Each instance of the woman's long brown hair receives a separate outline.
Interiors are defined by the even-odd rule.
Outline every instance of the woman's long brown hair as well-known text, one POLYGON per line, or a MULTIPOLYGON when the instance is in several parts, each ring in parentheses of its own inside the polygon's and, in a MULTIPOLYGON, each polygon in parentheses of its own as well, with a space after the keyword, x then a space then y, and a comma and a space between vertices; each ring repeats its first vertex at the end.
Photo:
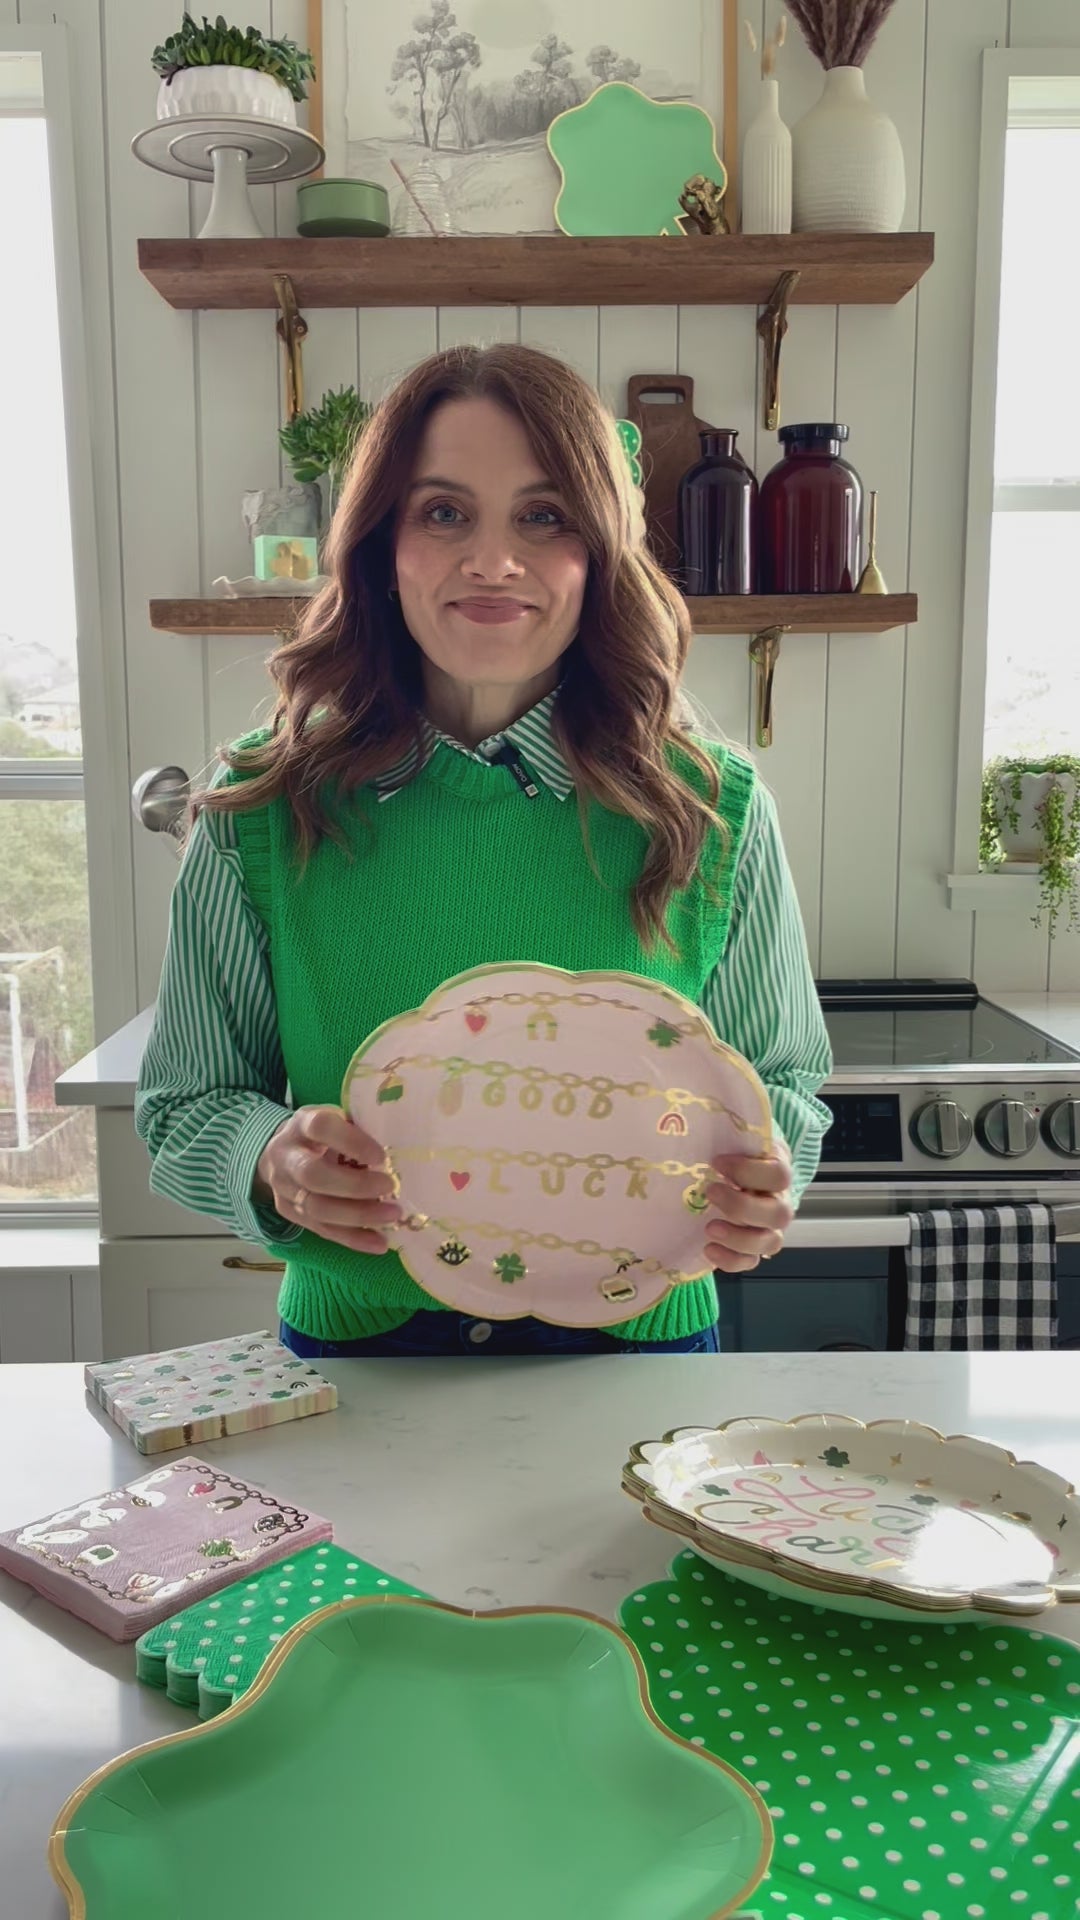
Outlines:
POLYGON ((588 572, 579 632, 565 655, 552 724, 574 780, 584 827, 590 800, 638 822, 648 835, 647 852, 630 900, 635 926, 648 945, 668 938, 664 919, 672 895, 695 877, 709 830, 718 828, 716 767, 681 725, 679 685, 692 633, 684 600, 647 550, 640 501, 612 420, 589 383, 562 362, 531 348, 511 345, 450 348, 424 361, 402 379, 372 416, 359 442, 329 538, 326 560, 330 581, 309 607, 296 634, 271 657, 270 670, 279 690, 268 741, 224 758, 246 778, 201 796, 196 806, 225 811, 254 809, 284 795, 292 814, 301 858, 330 830, 327 796, 373 783, 420 742, 423 659, 392 596, 395 525, 429 416, 444 401, 482 396, 519 418, 541 468, 561 495, 588 554, 588 572))

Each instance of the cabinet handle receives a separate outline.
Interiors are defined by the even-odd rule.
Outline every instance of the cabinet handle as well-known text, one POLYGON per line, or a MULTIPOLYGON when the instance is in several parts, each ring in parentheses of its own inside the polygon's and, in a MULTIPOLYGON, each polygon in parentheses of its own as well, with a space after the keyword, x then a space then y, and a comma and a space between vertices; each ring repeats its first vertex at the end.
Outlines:
POLYGON ((222 1264, 226 1269, 256 1272, 276 1272, 280 1273, 285 1271, 284 1263, 269 1261, 252 1261, 240 1256, 229 1256, 224 1258, 222 1264))

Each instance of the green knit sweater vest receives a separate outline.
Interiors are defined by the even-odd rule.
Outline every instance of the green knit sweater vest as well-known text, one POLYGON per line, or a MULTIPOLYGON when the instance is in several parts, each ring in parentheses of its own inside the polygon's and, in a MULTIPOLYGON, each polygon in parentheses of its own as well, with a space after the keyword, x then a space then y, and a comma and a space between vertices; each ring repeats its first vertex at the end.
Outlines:
MULTIPOLYGON (((382 1021, 418 1005, 448 977, 481 964, 529 961, 571 970, 619 970, 664 982, 696 1003, 727 942, 732 882, 755 775, 746 759, 710 743, 722 779, 719 810, 728 832, 710 835, 701 866, 711 885, 699 879, 672 901, 667 921, 678 950, 644 948, 630 919, 629 890, 640 872, 647 838, 634 822, 594 805, 589 810, 590 864, 574 796, 561 801, 542 783, 535 798, 524 795, 507 766, 482 764, 441 743, 421 775, 380 805, 369 788, 333 804, 343 840, 325 837, 302 868, 296 858, 288 809, 283 800, 235 816, 248 893, 267 930, 281 1043, 293 1104, 339 1104, 344 1075, 355 1049, 382 1021)), ((286 1323, 315 1339, 344 1342, 388 1331, 436 1303, 410 1279, 396 1253, 363 1256, 307 1232, 267 1249, 287 1262, 278 1308, 286 1323)), ((629 1342, 677 1340, 713 1324, 717 1310, 715 1284, 711 1278, 675 1287, 655 1310, 611 1331, 629 1342)))

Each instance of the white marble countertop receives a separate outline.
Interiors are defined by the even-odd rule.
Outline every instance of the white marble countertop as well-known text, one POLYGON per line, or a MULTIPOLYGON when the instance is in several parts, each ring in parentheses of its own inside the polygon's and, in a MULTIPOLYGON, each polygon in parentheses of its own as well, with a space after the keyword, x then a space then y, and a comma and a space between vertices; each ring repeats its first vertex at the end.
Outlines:
MULTIPOLYGON (((523 1603, 571 1605, 609 1616, 634 1587, 661 1576, 676 1547, 620 1492, 619 1474, 630 1443, 675 1427, 749 1414, 788 1416, 818 1410, 919 1419, 948 1432, 979 1433, 1080 1482, 1080 1356, 955 1353, 620 1357, 580 1360, 327 1362, 341 1394, 338 1412, 204 1446, 198 1452, 333 1519, 338 1542, 441 1599, 478 1610, 523 1603)), ((136 1745, 192 1724, 192 1716, 134 1679, 134 1655, 0 1574, 0 1814, 1 1912, 13 1920, 61 1920, 67 1905, 49 1877, 44 1857, 52 1822, 69 1793, 99 1765, 136 1745)), ((79 1367, 0 1367, 0 1531, 135 1477, 146 1463, 84 1394, 79 1367)), ((1043 1616, 1038 1626, 1080 1641, 1079 1607, 1043 1616)))

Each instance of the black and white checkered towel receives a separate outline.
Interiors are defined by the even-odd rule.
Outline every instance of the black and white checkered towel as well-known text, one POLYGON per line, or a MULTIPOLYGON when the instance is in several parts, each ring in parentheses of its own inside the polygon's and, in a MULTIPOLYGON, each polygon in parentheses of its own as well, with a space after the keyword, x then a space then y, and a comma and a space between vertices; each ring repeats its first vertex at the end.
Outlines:
POLYGON ((932 1210, 911 1215, 911 1240, 907 1255, 906 1350, 1043 1349, 1057 1345, 1057 1281, 1055 1223, 1052 1211, 1041 1203, 932 1210))

